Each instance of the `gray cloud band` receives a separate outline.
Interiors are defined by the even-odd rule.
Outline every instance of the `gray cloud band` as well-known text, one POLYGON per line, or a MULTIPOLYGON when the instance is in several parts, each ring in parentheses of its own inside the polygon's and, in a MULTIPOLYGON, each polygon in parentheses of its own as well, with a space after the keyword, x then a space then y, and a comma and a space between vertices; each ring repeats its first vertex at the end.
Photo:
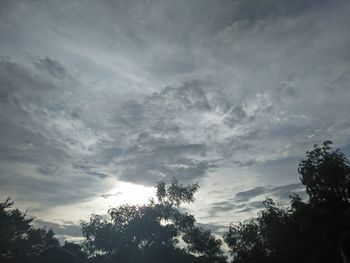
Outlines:
MULTIPOLYGON (((267 194, 273 190, 265 185, 285 185, 298 180, 295 170, 297 161, 309 146, 329 138, 342 146, 349 145, 350 120, 348 113, 348 103, 350 98, 349 43, 348 25, 350 21, 348 1, 259 1, 163 1, 88 1, 81 2, 0 1, 0 126, 0 190, 41 205, 43 209, 52 205, 72 203, 90 199, 98 192, 105 193, 104 182, 112 178, 152 186, 158 179, 176 177, 185 182, 203 181, 215 173, 219 182, 224 176, 221 169, 229 167, 236 183, 248 179, 239 173, 250 174, 252 192, 238 194, 240 200, 255 193, 267 194)), ((219 200, 212 207, 213 211, 228 211, 231 200, 219 200)), ((237 211, 260 206, 249 199, 249 207, 237 203, 237 211)), ((273 193, 280 198, 290 189, 281 188, 273 193)))

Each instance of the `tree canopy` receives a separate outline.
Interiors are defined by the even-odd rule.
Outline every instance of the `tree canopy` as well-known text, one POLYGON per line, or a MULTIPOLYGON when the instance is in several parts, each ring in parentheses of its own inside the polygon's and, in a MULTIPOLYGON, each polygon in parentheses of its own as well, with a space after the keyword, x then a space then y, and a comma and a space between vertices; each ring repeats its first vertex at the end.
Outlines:
MULTIPOLYGON (((194 217, 180 206, 184 203, 195 202, 194 195, 198 189, 198 184, 184 185, 174 179, 168 184, 162 181, 156 184, 156 199, 151 199, 146 205, 123 205, 109 209, 106 215, 91 215, 90 220, 82 222, 82 234, 85 239, 82 244, 66 242, 61 246, 51 230, 34 226, 27 214, 15 208, 12 200, 8 198, 5 202, 0 203, 0 262, 7 263, 22 262, 109 263, 144 263, 148 262, 161 263, 224 263, 228 261, 222 248, 223 241, 207 230, 198 226, 194 217)), ((298 169, 301 182, 305 187, 309 198, 305 201, 297 195, 291 195, 290 206, 282 206, 271 199, 267 198, 257 217, 230 226, 223 239, 229 247, 233 263, 275 263, 279 262, 294 263, 319 262, 324 263, 350 262, 350 165, 345 155, 338 150, 332 150, 332 143, 327 141, 320 145, 315 145, 313 150, 306 152, 306 158, 300 161, 298 169)))
POLYGON ((246 263, 264 262, 342 262, 341 250, 339 244, 340 237, 350 229, 350 205, 349 198, 350 184, 349 162, 345 155, 338 150, 332 151, 330 141, 326 141, 322 146, 316 145, 312 151, 306 153, 306 159, 301 160, 298 170, 302 184, 305 185, 309 199, 304 201, 297 195, 291 196, 291 207, 282 207, 269 198, 264 203, 264 207, 257 217, 230 227, 223 237, 230 248, 234 262, 246 263))
POLYGON ((0 204, 0 262, 8 263, 17 262, 28 262, 29 259, 32 259, 39 255, 48 248, 57 247, 59 246, 59 242, 54 236, 54 231, 36 227, 32 224, 33 218, 28 218, 26 214, 22 212, 18 209, 13 207, 15 203, 9 198, 0 204))
POLYGON ((84 244, 91 256, 97 256, 104 259, 107 263, 111 260, 123 262, 164 262, 164 257, 169 262, 226 262, 224 254, 221 248, 221 241, 215 238, 209 230, 205 230, 195 225, 195 218, 190 214, 179 208, 182 202, 194 202, 194 194, 198 188, 197 184, 185 186, 181 184, 175 179, 168 185, 163 182, 156 183, 156 192, 157 200, 151 200, 149 204, 140 206, 130 205, 124 205, 108 210, 109 218, 98 215, 93 215, 88 222, 83 223, 82 228, 83 234, 86 239, 84 244))
POLYGON ((315 145, 313 150, 306 152, 306 159, 302 160, 299 165, 298 171, 301 176, 301 183, 306 186, 306 191, 310 197, 309 202, 316 205, 327 205, 330 207, 337 208, 349 206, 350 200, 350 166, 349 161, 343 153, 338 150, 332 151, 332 141, 325 141, 322 146, 318 145, 315 145))

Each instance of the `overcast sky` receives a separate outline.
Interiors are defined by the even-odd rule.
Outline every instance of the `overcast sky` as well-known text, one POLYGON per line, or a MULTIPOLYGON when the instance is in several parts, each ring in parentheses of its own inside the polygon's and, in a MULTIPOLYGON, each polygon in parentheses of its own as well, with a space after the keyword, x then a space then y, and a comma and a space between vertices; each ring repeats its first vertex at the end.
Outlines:
POLYGON ((331 140, 345 153, 350 153, 350 2, 345 0, 169 0, 33 1, 1 0, 0 8, 0 196, 3 201, 10 194, 17 205, 36 217, 38 223, 53 227, 62 238, 76 238, 79 234, 79 220, 86 219, 92 213, 104 213, 110 207, 124 202, 135 203, 146 202, 152 194, 155 182, 176 177, 184 183, 198 182, 200 186, 195 205, 187 206, 199 222, 220 233, 228 224, 254 215, 267 195, 287 205, 290 192, 302 192, 297 171, 298 162, 315 143, 331 140))

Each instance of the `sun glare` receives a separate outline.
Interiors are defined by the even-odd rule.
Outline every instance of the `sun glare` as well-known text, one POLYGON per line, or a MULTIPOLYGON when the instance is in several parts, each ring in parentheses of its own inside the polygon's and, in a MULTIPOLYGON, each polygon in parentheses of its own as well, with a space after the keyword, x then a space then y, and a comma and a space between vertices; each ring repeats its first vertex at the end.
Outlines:
POLYGON ((155 187, 147 187, 130 183, 119 182, 117 186, 107 193, 101 196, 107 199, 108 203, 112 206, 124 204, 134 204, 132 205, 140 204, 144 204, 148 202, 150 198, 155 196, 155 187))

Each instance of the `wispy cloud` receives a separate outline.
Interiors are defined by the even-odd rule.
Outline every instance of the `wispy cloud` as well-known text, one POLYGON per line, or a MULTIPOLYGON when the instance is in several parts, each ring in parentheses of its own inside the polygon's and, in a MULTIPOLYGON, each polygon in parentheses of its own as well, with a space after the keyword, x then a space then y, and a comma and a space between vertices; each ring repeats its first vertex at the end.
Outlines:
POLYGON ((276 1, 241 0, 235 1, 162 1, 74 1, 47 2, 18 0, 0 2, 0 139, 0 190, 3 195, 10 194, 24 206, 52 219, 52 206, 64 207, 84 203, 84 207, 108 200, 100 197, 115 193, 114 188, 119 181, 149 186, 161 179, 176 177, 187 183, 199 182, 201 186, 194 212, 209 224, 225 225, 231 220, 247 216, 261 206, 261 198, 267 194, 283 201, 292 189, 298 189, 296 167, 304 152, 314 144, 330 138, 340 147, 349 148, 350 119, 347 112, 350 96, 349 78, 350 38, 348 31, 350 4, 346 1, 276 1), (223 215, 222 221, 218 221, 217 214, 223 215))

